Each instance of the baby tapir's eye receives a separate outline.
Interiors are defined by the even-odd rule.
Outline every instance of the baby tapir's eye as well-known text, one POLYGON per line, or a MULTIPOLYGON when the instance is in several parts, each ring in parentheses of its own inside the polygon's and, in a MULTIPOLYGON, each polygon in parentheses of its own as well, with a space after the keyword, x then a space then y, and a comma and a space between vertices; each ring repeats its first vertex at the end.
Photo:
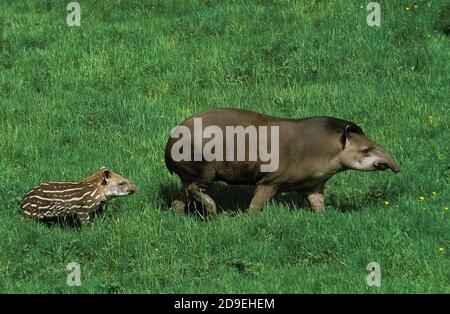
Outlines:
POLYGON ((123 186, 126 185, 127 182, 123 181, 124 182, 120 182, 119 185, 119 186, 123 186))

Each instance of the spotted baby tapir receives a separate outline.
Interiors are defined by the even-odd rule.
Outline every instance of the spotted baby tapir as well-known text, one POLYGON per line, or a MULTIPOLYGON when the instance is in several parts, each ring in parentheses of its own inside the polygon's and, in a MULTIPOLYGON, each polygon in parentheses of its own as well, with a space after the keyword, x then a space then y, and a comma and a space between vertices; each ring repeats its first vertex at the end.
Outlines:
POLYGON ((77 216, 82 225, 87 224, 90 220, 91 214, 97 211, 107 202, 114 197, 131 195, 139 191, 138 187, 130 181, 102 166, 102 168, 85 179, 75 182, 63 182, 59 181, 49 182, 44 182, 28 191, 23 198, 20 207, 24 216, 35 219, 43 219, 62 218, 68 216, 77 216))

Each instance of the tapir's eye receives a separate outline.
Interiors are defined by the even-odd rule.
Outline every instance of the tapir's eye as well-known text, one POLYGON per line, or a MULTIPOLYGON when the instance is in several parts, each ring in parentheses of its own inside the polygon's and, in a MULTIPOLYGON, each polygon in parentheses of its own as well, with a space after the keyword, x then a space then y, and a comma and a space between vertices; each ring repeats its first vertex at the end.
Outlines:
POLYGON ((364 155, 368 155, 371 149, 369 148, 363 148, 365 149, 361 150, 362 154, 364 155))
POLYGON ((123 186, 126 185, 126 182, 122 181, 124 182, 120 182, 119 185, 119 186, 123 186))

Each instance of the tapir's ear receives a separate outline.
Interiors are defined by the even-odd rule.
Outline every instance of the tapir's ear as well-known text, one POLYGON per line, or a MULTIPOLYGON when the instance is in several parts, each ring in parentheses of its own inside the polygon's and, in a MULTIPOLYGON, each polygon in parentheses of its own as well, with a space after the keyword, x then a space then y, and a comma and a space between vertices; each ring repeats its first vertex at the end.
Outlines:
POLYGON ((343 146, 343 150, 347 144, 347 143, 350 138, 350 130, 351 126, 350 124, 346 126, 344 130, 341 134, 340 140, 343 146))
POLYGON ((106 169, 108 168, 102 167, 101 171, 102 170, 103 171, 102 176, 103 180, 102 178, 102 183, 103 185, 107 184, 108 180, 109 180, 110 176, 111 175, 110 170, 106 169))

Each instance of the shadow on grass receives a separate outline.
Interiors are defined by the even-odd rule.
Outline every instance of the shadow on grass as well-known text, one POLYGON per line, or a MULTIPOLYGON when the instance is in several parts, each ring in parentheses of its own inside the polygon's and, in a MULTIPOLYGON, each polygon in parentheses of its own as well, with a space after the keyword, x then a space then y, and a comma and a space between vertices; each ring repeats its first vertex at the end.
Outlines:
MULTIPOLYGON (((255 188, 254 186, 236 185, 226 185, 228 184, 218 182, 209 187, 207 192, 214 200, 217 206, 218 212, 226 212, 233 216, 246 211, 252 199, 255 188)), ((272 200, 277 204, 290 204, 289 208, 296 209, 306 209, 308 208, 306 200, 302 199, 297 193, 280 193, 272 200)), ((168 183, 160 185, 159 194, 170 209, 172 201, 179 198, 181 193, 181 186, 173 183, 168 183)), ((206 214, 199 203, 191 200, 188 206, 188 213, 193 213, 201 217, 205 217, 206 214)))
POLYGON ((81 229, 81 224, 79 220, 74 216, 66 216, 68 217, 60 218, 49 218, 39 219, 38 221, 39 223, 44 225, 49 228, 57 227, 61 228, 80 229, 81 229))
MULTIPOLYGON (((82 227, 81 221, 79 219, 76 215, 68 215, 64 217, 59 217, 45 218, 37 220, 39 224, 40 223, 50 228, 56 227, 63 228, 77 229, 81 229, 82 227)), ((91 213, 90 218, 90 222, 91 224, 93 219, 102 219, 98 216, 104 215, 104 208, 100 208, 95 212, 91 213)))
MULTIPOLYGON (((219 212, 227 212, 233 216, 246 211, 252 199, 255 186, 229 185, 219 182, 212 185, 207 192, 215 201, 219 212)), ((325 201, 326 207, 331 207, 343 213, 359 212, 369 207, 380 205, 380 199, 387 198, 385 189, 379 186, 369 187, 369 191, 366 195, 358 197, 358 199, 350 198, 339 199, 336 194, 328 193, 325 194, 325 201)), ((305 198, 294 192, 285 192, 277 195, 273 200, 273 203, 286 206, 292 210, 310 210, 305 198)), ((173 183, 160 184, 159 194, 170 209, 172 201, 179 198, 181 191, 181 186, 173 183)), ((194 201, 190 201, 188 208, 188 213, 193 214, 203 219, 206 215, 200 204, 194 201)))

